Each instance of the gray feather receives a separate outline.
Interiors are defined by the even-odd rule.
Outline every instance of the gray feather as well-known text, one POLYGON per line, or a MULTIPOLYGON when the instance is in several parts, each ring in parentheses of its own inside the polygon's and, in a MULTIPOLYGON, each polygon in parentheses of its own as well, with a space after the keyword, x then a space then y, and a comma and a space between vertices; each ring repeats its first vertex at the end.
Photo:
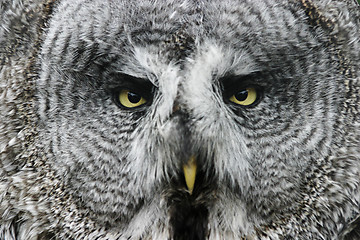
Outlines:
POLYGON ((219 0, 186 1, 58 0, 1 0, 0 6, 0 239, 12 240, 35 239, 175 239, 359 239, 360 141, 360 6, 355 0, 265 0, 253 1, 219 0), (192 195, 186 188, 182 167, 192 155, 196 157, 197 173, 192 195), (124 106, 118 96, 125 90, 130 90, 129 101, 146 99, 146 103, 134 108, 124 106), (234 102, 232 96, 249 97, 253 88, 257 96, 248 106, 234 102))

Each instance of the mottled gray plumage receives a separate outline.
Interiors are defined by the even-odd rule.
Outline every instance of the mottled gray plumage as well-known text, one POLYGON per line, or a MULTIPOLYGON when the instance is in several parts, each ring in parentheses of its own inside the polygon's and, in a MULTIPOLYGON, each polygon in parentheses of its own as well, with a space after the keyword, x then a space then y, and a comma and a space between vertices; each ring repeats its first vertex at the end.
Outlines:
POLYGON ((182 1, 170 0, 1 0, 0 8, 0 239, 12 240, 35 239, 130 239, 134 240, 175 239, 360 239, 360 7, 355 0, 186 0, 182 1), (187 190, 182 168, 192 156, 196 157, 197 172, 194 191, 187 190), (132 101, 141 95, 147 102, 135 108, 125 108, 118 97, 124 89, 133 90, 132 101), (246 107, 235 103, 230 96, 242 96, 244 88, 248 97, 252 88, 257 94, 255 102, 246 107))

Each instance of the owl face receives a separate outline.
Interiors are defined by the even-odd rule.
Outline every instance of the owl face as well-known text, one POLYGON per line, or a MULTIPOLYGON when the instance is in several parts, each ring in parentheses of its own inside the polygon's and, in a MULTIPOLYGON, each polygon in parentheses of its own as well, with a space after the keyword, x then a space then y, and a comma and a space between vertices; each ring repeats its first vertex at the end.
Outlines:
POLYGON ((326 46, 328 40, 321 29, 310 27, 299 3, 284 1, 214 1, 201 3, 188 1, 68 1, 61 2, 53 16, 41 50, 41 74, 37 85, 39 125, 45 130, 40 134, 50 167, 66 186, 66 192, 83 211, 97 224, 134 238, 150 236, 164 237, 172 236, 176 239, 202 239, 206 236, 244 236, 275 219, 285 218, 291 211, 300 208, 308 173, 319 159, 325 159, 341 139, 337 134, 336 126, 343 96, 342 78, 326 46))

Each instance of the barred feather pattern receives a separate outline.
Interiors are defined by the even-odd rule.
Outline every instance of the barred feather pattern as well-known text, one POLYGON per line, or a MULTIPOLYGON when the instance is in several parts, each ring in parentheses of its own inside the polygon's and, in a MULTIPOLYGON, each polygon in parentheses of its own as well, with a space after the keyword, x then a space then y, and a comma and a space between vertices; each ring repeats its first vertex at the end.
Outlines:
POLYGON ((358 239, 360 230, 359 188, 360 172, 360 6, 354 0, 263 0, 255 1, 217 0, 187 1, 57 0, 2 0, 0 7, 0 239, 132 239, 136 240, 165 239, 228 239, 358 239), (122 107, 117 95, 120 89, 129 89, 141 94, 147 101, 144 105, 131 109, 122 107), (196 156, 198 170, 193 193, 187 191, 181 168, 191 156, 196 156), (231 95, 248 86, 256 88, 259 97, 250 107, 237 105, 229 100, 231 95))

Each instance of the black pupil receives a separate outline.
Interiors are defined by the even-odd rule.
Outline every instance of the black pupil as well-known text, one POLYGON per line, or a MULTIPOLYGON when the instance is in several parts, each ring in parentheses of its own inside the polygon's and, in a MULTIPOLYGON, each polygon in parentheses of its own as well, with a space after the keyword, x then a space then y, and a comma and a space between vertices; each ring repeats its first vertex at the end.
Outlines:
POLYGON ((130 102, 135 104, 139 102, 140 102, 141 98, 141 96, 137 94, 132 92, 128 92, 128 98, 130 102))
POLYGON ((245 89, 241 91, 239 91, 239 92, 235 94, 235 98, 239 101, 245 101, 247 99, 248 95, 248 91, 245 89))

